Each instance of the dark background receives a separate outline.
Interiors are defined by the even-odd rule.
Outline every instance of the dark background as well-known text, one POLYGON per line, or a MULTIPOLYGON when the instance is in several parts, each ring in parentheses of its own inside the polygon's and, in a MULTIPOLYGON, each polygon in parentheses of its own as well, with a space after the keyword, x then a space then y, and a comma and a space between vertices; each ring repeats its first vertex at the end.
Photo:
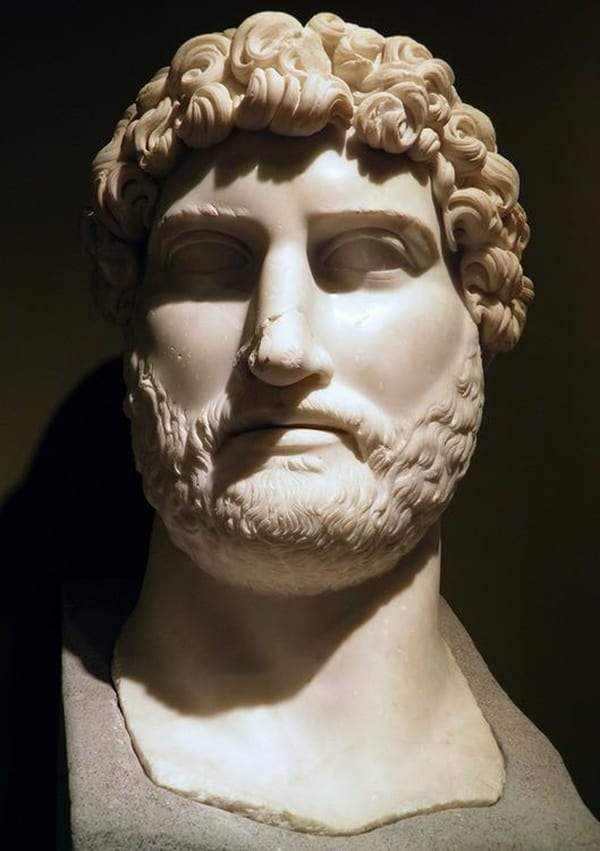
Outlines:
MULTIPOLYGON (((503 688, 559 749, 585 802, 600 815, 598 661, 599 579, 597 434, 600 294, 597 282, 598 214, 598 80, 595 3, 569 3, 553 14, 548 4, 454 2, 443 4, 338 3, 326 8, 385 34, 409 33, 453 66, 460 95, 492 116, 501 152, 517 166, 522 178, 521 198, 534 232, 523 263, 538 293, 524 337, 513 353, 497 357, 489 371, 486 411, 476 458, 445 520, 443 590, 503 688)), ((119 336, 95 315, 87 293, 87 269, 79 249, 78 212, 87 200, 89 162, 141 85, 192 35, 233 26, 254 11, 277 7, 306 21, 322 4, 221 3, 204 12, 200 4, 29 4, 14 7, 4 20, 1 152, 3 219, 0 356, 2 375, 0 492, 10 494, 1 520, 3 576, 1 649, 8 674, 7 722, 2 728, 4 798, 10 818, 40 849, 52 847, 59 667, 58 579, 141 574, 149 519, 129 456, 127 426, 120 413, 121 388, 118 363, 96 368, 119 352, 119 336)))

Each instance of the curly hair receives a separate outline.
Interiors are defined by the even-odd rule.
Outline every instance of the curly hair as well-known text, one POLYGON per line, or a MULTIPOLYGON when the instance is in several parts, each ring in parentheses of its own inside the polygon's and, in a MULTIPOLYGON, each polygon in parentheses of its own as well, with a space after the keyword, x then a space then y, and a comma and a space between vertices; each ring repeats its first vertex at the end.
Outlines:
POLYGON ((98 153, 93 163, 94 209, 88 220, 88 248, 94 260, 93 289, 96 302, 106 316, 121 324, 128 324, 161 180, 173 170, 186 149, 209 148, 225 139, 235 128, 254 131, 265 130, 288 136, 310 136, 331 124, 344 129, 353 128, 358 138, 371 147, 427 164, 449 251, 456 252, 465 303, 478 327, 482 349, 488 354, 511 349, 520 338, 534 285, 523 273, 519 260, 530 236, 526 215, 518 200, 519 176, 512 164, 497 152, 494 128, 486 115, 458 98, 451 67, 408 36, 386 37, 329 13, 318 13, 304 26, 285 12, 261 12, 246 19, 238 28, 194 37, 178 48, 169 67, 161 68, 141 90, 118 124, 110 142, 98 153))

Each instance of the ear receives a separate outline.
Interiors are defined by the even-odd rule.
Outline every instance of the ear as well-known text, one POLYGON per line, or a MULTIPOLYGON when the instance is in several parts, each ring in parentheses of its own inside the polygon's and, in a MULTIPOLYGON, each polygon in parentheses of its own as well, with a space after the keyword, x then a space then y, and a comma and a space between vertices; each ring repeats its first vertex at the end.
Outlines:
POLYGON ((461 262, 461 278, 467 307, 474 321, 478 325, 482 350, 490 354, 511 350, 519 340, 525 324, 527 309, 533 298, 533 284, 523 273, 517 257, 513 252, 493 246, 485 249, 472 249, 466 252, 461 262))
POLYGON ((140 275, 140 247, 123 241, 114 236, 98 219, 92 209, 85 209, 81 218, 81 230, 83 247, 92 264, 91 290, 95 304, 104 318, 122 326, 127 325, 132 313, 136 288, 140 275))

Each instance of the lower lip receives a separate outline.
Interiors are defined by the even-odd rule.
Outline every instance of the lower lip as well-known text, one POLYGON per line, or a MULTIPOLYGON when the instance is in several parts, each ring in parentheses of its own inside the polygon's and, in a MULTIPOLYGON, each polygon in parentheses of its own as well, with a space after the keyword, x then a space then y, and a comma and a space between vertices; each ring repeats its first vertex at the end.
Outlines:
POLYGON ((249 441, 256 445, 261 445, 273 451, 288 454, 292 454, 335 444, 340 442, 340 433, 334 430, 326 429, 299 427, 274 427, 249 430, 234 437, 236 441, 249 441))

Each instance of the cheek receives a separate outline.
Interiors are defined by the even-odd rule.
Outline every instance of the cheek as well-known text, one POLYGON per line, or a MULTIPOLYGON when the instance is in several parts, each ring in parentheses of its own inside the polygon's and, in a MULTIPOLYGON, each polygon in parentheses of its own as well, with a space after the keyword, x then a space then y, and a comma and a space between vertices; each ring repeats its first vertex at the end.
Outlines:
POLYGON ((420 279, 399 291, 376 299, 355 300, 354 306, 340 304, 336 310, 338 328, 345 330, 337 336, 336 355, 338 376, 364 393, 389 413, 401 416, 414 414, 415 410, 439 400, 462 369, 464 360, 477 339, 477 329, 451 283, 420 279))
POLYGON ((174 402, 193 412, 205 404, 225 389, 241 339, 247 306, 236 302, 209 302, 201 303, 181 301, 145 307, 134 320, 134 342, 136 349, 154 365, 160 380, 174 402))

